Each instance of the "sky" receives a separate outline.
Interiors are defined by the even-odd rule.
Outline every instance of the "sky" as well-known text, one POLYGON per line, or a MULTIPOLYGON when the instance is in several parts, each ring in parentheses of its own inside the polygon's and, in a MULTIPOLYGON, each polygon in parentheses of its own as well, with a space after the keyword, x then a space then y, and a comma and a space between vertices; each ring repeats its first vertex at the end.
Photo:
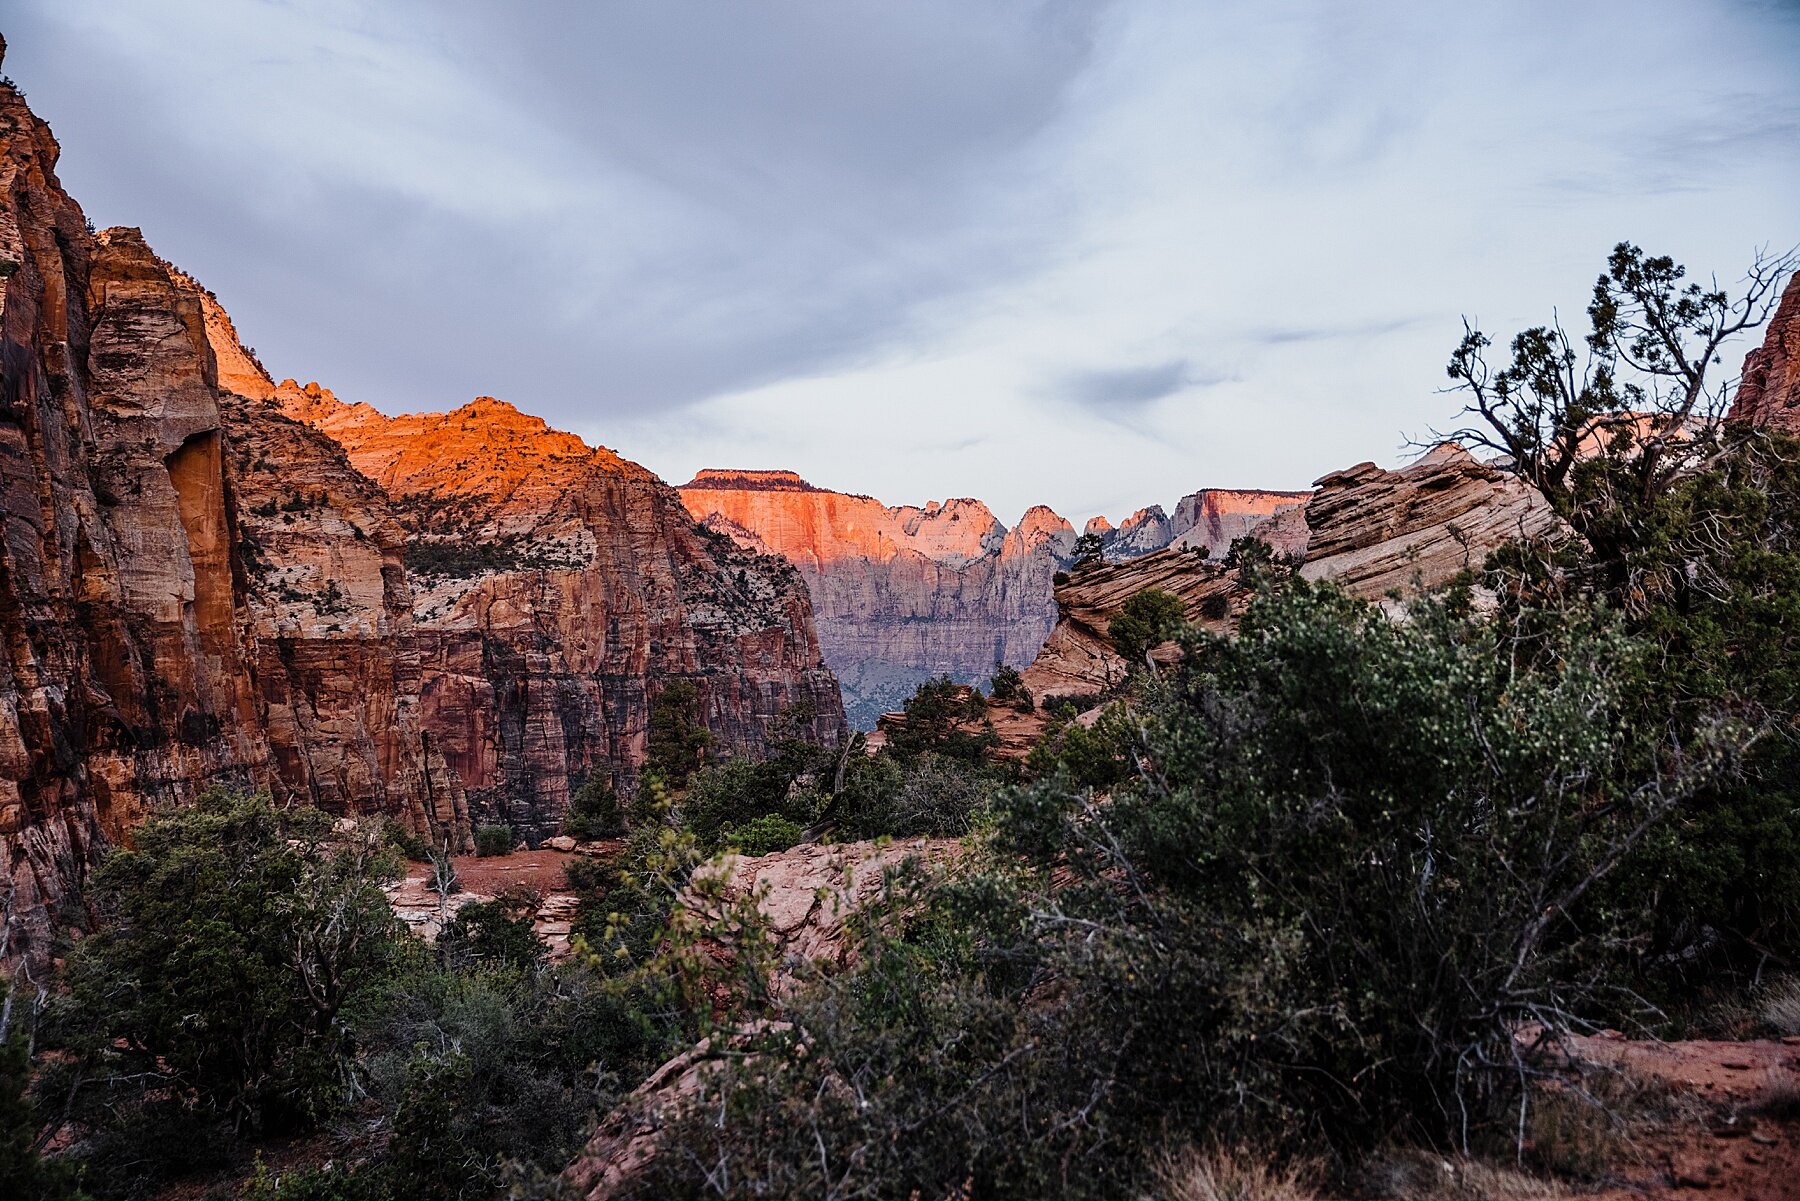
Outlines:
POLYGON ((1443 369, 1467 316, 1500 338, 1559 312, 1577 322, 1608 249, 1624 238, 1730 283, 1759 249, 1800 243, 1800 0, 1597 0, 1460 4, 1325 0, 629 0, 385 3, 338 0, 6 0, 7 71, 62 141, 61 180, 98 225, 138 225, 156 249, 213 288, 269 368, 392 413, 450 408, 492 394, 682 482, 702 467, 792 468, 816 484, 904 503, 973 495, 1008 523, 1039 502, 1080 523, 1212 487, 1296 488, 1355 461, 1403 462, 1408 441, 1457 424, 1443 369))

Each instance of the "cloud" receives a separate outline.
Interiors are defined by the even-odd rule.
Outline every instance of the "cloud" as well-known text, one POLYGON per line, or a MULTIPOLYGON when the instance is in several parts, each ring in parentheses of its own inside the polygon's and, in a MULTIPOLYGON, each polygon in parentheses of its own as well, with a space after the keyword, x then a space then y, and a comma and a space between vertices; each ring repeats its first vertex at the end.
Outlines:
POLYGON ((1055 394, 1082 407, 1107 412, 1121 409, 1138 410, 1191 387, 1208 387, 1234 379, 1228 372, 1198 372, 1185 357, 1163 362, 1115 368, 1081 370, 1064 374, 1051 385, 1055 394))
POLYGON ((910 0, 493 4, 480 0, 388 7, 351 0, 20 0, 7 8, 8 69, 63 141, 60 177, 99 223, 139 224, 155 247, 215 289, 270 366, 391 411, 449 407, 489 392, 682 479, 703 466, 756 461, 894 502, 977 494, 999 511, 1105 504, 1115 515, 1205 486, 1300 486, 1345 462, 1394 456, 1402 432, 1445 422, 1441 366, 1471 311, 1497 336, 1581 306, 1607 249, 1622 238, 1732 280, 1756 246, 1799 239, 1800 6, 1749 0, 1526 0, 1451 8, 1316 0, 910 0))

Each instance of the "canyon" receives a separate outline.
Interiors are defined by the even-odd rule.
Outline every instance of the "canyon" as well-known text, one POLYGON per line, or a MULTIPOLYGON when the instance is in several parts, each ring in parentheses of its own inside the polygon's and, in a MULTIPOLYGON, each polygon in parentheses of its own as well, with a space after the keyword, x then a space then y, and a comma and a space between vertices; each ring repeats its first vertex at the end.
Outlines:
MULTIPOLYGON (((694 517, 749 550, 780 555, 798 568, 811 594, 825 660, 840 680, 848 719, 857 729, 871 729, 880 714, 897 708, 922 680, 947 674, 960 683, 983 682, 999 662, 1021 668, 1033 660, 1056 624, 1055 578, 1073 565, 1077 537, 1071 524, 1046 506, 1033 506, 1009 530, 980 500, 958 498, 916 506, 888 506, 871 497, 818 488, 791 471, 709 469, 679 488, 682 500, 694 517)), ((1304 504, 1311 493, 1209 489, 1182 498, 1171 520, 1159 505, 1140 510, 1114 528, 1102 518, 1087 523, 1109 561, 1122 561, 1173 546, 1221 558, 1233 540, 1304 504)))
POLYGON ((806 585, 785 560, 744 550, 691 520, 676 493, 643 468, 487 398, 448 413, 389 418, 313 385, 275 384, 240 341, 222 306, 196 281, 156 256, 136 229, 95 230, 55 176, 59 144, 12 85, 0 85, 0 640, 0 958, 42 963, 67 925, 81 925, 82 884, 99 855, 152 813, 215 786, 260 788, 337 813, 390 819, 429 839, 463 846, 474 822, 505 822, 530 840, 554 831, 572 788, 597 773, 626 788, 643 762, 651 701, 670 680, 687 680, 717 747, 755 752, 779 732, 835 742, 844 724, 836 683, 821 656, 806 585))

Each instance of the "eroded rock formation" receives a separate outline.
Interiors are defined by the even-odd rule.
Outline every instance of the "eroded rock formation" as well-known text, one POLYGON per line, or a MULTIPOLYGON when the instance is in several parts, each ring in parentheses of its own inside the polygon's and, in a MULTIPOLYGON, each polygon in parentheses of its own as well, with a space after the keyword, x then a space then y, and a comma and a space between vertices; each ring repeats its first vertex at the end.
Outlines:
POLYGON ((273 392, 284 413, 341 444, 351 464, 391 496, 410 532, 413 630, 422 675, 420 725, 451 766, 478 818, 504 821, 534 838, 554 833, 574 785, 597 771, 627 789, 645 756, 650 706, 656 692, 671 679, 690 679, 698 690, 700 715, 721 748, 759 752, 778 721, 824 743, 834 742, 844 727, 836 681, 822 660, 806 587, 789 564, 699 527, 673 490, 644 468, 488 397, 449 412, 386 417, 367 405, 346 405, 320 387, 284 381, 273 392))
POLYGON ((844 689, 846 709, 859 728, 871 728, 878 713, 893 708, 925 678, 946 673, 961 681, 985 680, 997 661, 1018 665, 1029 663, 1055 621, 1051 577, 1067 565, 1076 535, 1068 523, 1043 506, 1032 508, 1008 531, 980 501, 957 499, 920 506, 889 507, 872 498, 815 488, 790 472, 704 471, 679 491, 692 515, 747 547, 779 554, 797 567, 813 597, 821 644, 844 689))
POLYGON ((1800 431, 1800 272, 1789 280, 1777 310, 1766 331, 1764 344, 1747 355, 1730 415, 1736 420, 1800 431))
MULTIPOLYGON (((1251 527, 1252 536, 1297 561, 1306 579, 1333 579, 1354 595, 1370 599, 1441 586, 1466 569, 1478 569, 1489 552, 1509 540, 1549 533, 1558 523, 1541 498, 1508 472, 1480 463, 1463 448, 1444 443, 1410 466, 1390 472, 1367 462, 1323 477, 1303 506, 1270 503, 1270 516, 1251 527)), ((1023 674, 1034 697, 1094 694, 1123 679, 1127 668, 1110 643, 1106 628, 1126 599, 1144 589, 1160 589, 1183 599, 1189 620, 1221 629, 1231 625, 1249 598, 1238 571, 1227 559, 1172 547, 1143 557, 1082 572, 1056 591, 1060 619, 1039 656, 1023 674)))
POLYGON ((389 814, 419 829, 458 817, 453 789, 435 810, 423 788, 429 756, 399 710, 413 681, 394 655, 393 620, 404 618, 404 582, 384 573, 395 549, 365 505, 367 488, 330 444, 221 391, 200 291, 155 256, 135 229, 94 232, 54 176, 58 144, 13 88, 0 85, 0 444, 0 632, 8 650, 0 671, 0 907, 8 911, 4 954, 29 960, 48 954, 56 910, 76 896, 94 857, 157 806, 179 802, 214 782, 267 788, 342 812, 389 814), (256 461, 275 452, 285 481, 307 481, 316 544, 261 527, 246 507, 263 503, 256 461), (340 574, 340 609, 327 615, 312 588, 340 574), (327 544, 353 542, 357 522, 374 548, 351 561, 327 544), (301 599, 280 595, 283 578, 301 599))

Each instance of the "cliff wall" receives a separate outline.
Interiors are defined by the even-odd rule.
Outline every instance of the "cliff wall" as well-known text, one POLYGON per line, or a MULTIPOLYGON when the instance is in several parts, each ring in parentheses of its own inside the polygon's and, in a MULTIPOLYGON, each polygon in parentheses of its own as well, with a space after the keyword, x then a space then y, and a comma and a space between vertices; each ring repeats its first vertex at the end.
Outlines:
POLYGON ((672 679, 691 680, 699 692, 700 715, 720 747, 759 752, 780 726, 829 744, 845 729, 837 682, 823 661, 808 592, 793 566, 698 526, 673 490, 639 465, 559 431, 501 401, 483 397, 452 412, 386 417, 368 406, 343 404, 324 389, 285 382, 274 389, 284 413, 342 445, 349 463, 392 498, 410 539, 413 630, 421 672, 420 724, 450 765, 479 820, 501 820, 534 837, 553 833, 574 787, 596 771, 629 788, 645 756, 650 704, 672 679))
POLYGON ((1730 415, 1733 419, 1761 425, 1771 425, 1792 431, 1800 429, 1800 272, 1789 280, 1776 311, 1767 328, 1763 344, 1747 355, 1730 415))
POLYGON ((817 489, 789 472, 705 471, 679 490, 688 511, 745 547, 780 555, 796 567, 813 599, 821 644, 843 687, 847 711, 858 728, 872 728, 875 716, 898 705, 924 678, 946 673, 963 682, 987 679, 996 662, 1028 664, 1055 622, 1052 575, 1067 566, 1075 535, 1068 523, 1041 505, 1027 512, 1015 529, 1007 530, 979 500, 956 499, 924 506, 885 506, 872 498, 817 489))
POLYGON ((366 485, 326 440, 285 432, 293 424, 220 391, 201 292, 153 254, 135 229, 95 232, 55 178, 58 144, 11 87, 0 86, 0 568, 0 904, 7 913, 3 955, 29 961, 47 955, 63 907, 77 900, 88 869, 105 843, 120 841, 153 807, 180 802, 213 783, 267 788, 342 812, 388 813, 418 828, 460 817, 453 789, 434 801, 422 787, 430 758, 400 712, 417 681, 393 656, 393 620, 402 613, 403 580, 383 573, 381 533, 367 509, 366 485), (254 467, 274 453, 284 482, 306 481, 314 505, 306 523, 337 529, 347 545, 359 520, 375 534, 360 568, 368 587, 346 590, 328 615, 306 594, 305 581, 333 571, 330 552, 265 527, 246 507, 263 503, 269 474, 254 467), (284 577, 300 599, 280 595, 284 577))

